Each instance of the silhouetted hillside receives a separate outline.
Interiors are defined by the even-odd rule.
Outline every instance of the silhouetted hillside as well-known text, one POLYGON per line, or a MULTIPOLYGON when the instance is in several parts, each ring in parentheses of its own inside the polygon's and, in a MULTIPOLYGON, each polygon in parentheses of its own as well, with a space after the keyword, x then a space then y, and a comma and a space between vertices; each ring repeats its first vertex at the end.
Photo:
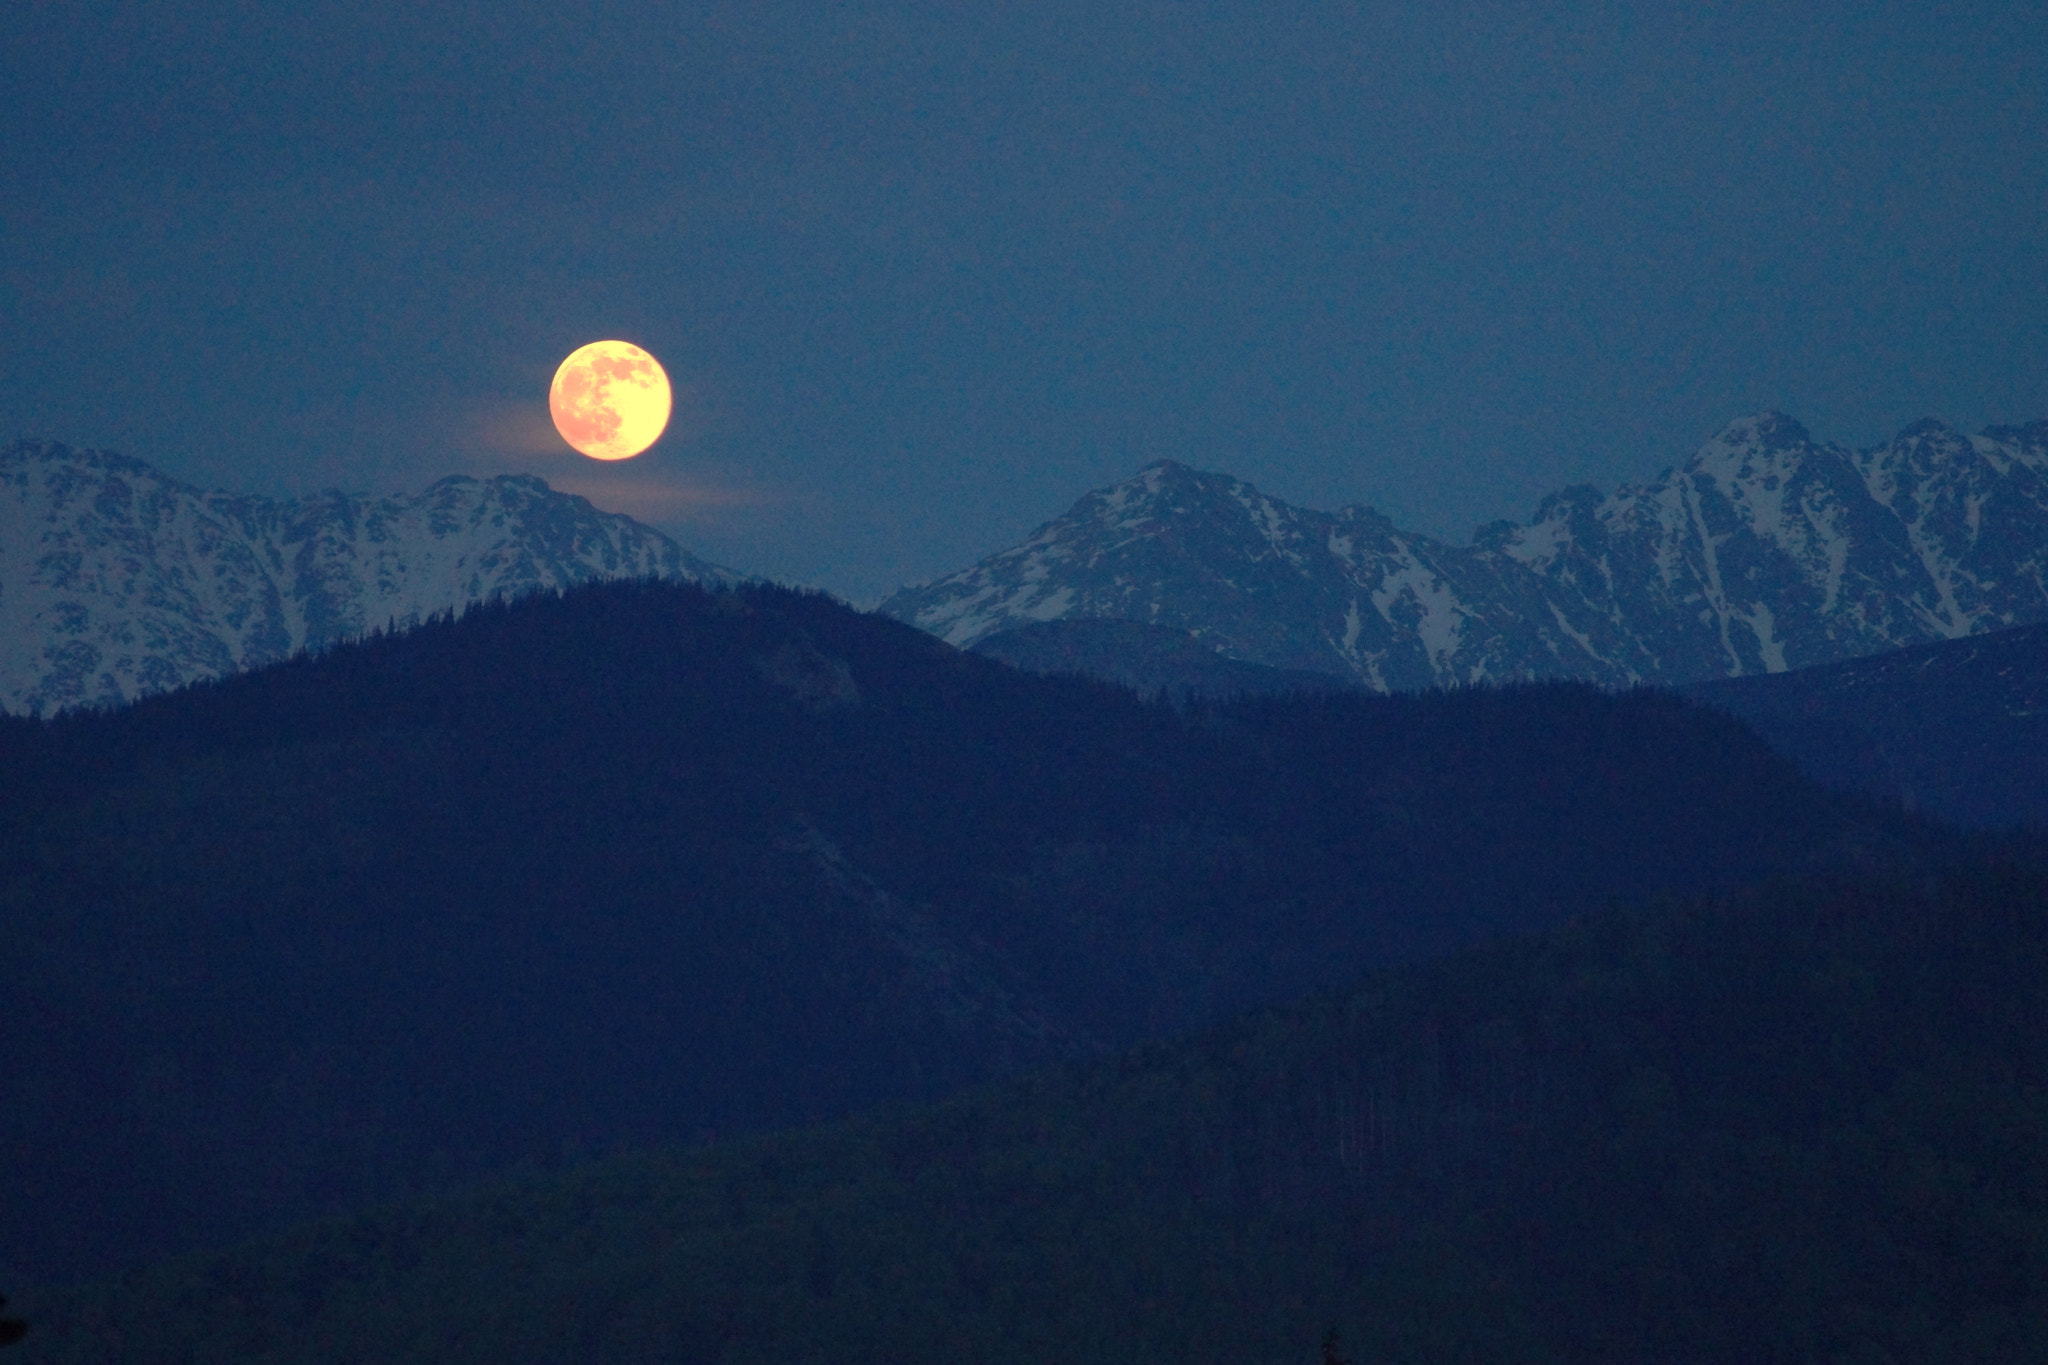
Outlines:
POLYGON ((531 1161, 813 1120, 1188 1029, 1398 960, 1596 908, 1613 896, 1742 883, 1774 870, 1920 857, 1933 837, 1906 820, 1826 799, 1736 722, 1672 698, 1561 686, 1394 698, 1346 695, 1175 711, 1094 681, 1031 677, 815 595, 629 582, 535 597, 100 714, 0 724, 0 943, 0 1182, 0 1267, 21 1282, 69 1276, 531 1161))
POLYGON ((1716 681, 1684 689, 1687 696, 1738 716, 1823 784, 1893 800, 1960 824, 1987 828, 2025 824, 2048 828, 2048 626, 2028 626, 1778 674, 1716 681))
POLYGON ((1354 689, 1357 683, 1334 673, 1280 668, 1223 657, 1187 631, 1123 620, 1084 618, 1031 623, 983 637, 972 646, 973 652, 1040 674, 1079 674, 1109 680, 1149 697, 1164 693, 1175 700, 1222 699, 1253 695, 1317 693, 1354 689))
MULTIPOLYGON (((1977 828, 2048 824, 2048 627, 2028 626, 1787 671, 1687 685, 1678 693, 1738 717, 1820 783, 1922 811, 1941 819, 1977 828)), ((1039 673, 1088 675, 1180 700, 1341 690, 1352 685, 1335 675, 1283 669, 1224 657, 1185 631, 1127 621, 1080 618, 1033 623, 981 638, 972 651, 1039 673)))
POLYGON ((44 1297, 29 1362, 497 1365, 795 1359, 833 1362, 1310 1360, 1332 1326, 1356 1362, 1612 1362, 2041 1361, 2048 1344, 2048 880, 1989 868, 1899 881, 1831 877, 1587 918, 1543 935, 1400 971, 1200 1038, 1033 1077, 915 1113, 706 1151, 615 1160, 454 1200, 409 1205, 175 1263, 90 1294, 44 1297))

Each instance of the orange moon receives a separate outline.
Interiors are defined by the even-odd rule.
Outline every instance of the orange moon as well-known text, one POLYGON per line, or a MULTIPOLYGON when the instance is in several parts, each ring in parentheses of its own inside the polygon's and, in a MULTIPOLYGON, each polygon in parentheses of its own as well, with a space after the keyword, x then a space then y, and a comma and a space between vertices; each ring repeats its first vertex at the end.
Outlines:
POLYGON ((550 386, 550 410, 557 430, 572 447, 591 458, 610 461, 631 458, 648 448, 663 433, 671 413, 672 391, 666 372, 650 353, 626 341, 604 340, 581 346, 561 363, 550 386))

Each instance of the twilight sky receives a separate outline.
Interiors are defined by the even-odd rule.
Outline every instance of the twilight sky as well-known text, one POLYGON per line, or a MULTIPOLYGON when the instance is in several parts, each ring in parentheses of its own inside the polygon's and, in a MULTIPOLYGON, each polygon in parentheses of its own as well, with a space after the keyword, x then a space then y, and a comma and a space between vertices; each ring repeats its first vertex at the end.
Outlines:
POLYGON ((202 486, 267 493, 415 491, 446 473, 530 472, 659 526, 705 557, 867 601, 1010 545, 1083 494, 1163 456, 1240 475, 1288 502, 1327 508, 1358 500, 1455 543, 1565 483, 1654 477, 1733 416, 1777 406, 1826 439, 1866 445, 1930 414, 1970 429, 2048 415, 2048 3, 1289 3, 938 2, 390 0, 75 0, 0 7, 0 441, 31 435, 123 450, 202 486), (608 468, 571 453, 548 425, 545 385, 563 355, 600 336, 634 340, 661 359, 679 388, 677 420, 646 457, 608 468))

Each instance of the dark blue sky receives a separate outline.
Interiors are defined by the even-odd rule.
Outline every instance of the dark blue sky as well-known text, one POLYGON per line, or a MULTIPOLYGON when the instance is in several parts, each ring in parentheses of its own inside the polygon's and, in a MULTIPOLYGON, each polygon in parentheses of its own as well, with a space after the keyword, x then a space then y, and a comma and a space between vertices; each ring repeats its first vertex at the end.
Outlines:
POLYGON ((663 527, 709 558, 868 599, 1009 545, 1081 494, 1163 456, 1236 473, 1297 504, 1372 503, 1402 523, 1456 540, 1567 482, 1649 478, 1737 414, 1778 406, 1826 438, 1867 445, 1928 414, 1968 427, 2048 417, 2048 4, 1596 4, 604 3, 134 2, 6 5, 0 44, 0 440, 28 434, 120 449, 203 485, 262 492, 415 490, 444 473, 528 470, 663 527), (563 354, 601 336, 629 338, 660 356, 685 394, 670 435, 627 468, 602 469, 561 448, 546 421, 545 384, 563 354))

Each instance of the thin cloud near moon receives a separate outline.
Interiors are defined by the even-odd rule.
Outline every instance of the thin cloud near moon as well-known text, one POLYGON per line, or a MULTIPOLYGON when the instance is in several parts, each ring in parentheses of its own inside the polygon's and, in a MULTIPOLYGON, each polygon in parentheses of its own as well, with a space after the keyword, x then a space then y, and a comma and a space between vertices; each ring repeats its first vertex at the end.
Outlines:
POLYGON ((618 512, 649 523, 689 521, 718 509, 760 507, 788 501, 787 496, 756 488, 723 486, 639 460, 597 465, 566 448, 543 404, 510 400, 478 409, 469 424, 472 458, 464 462, 479 476, 518 473, 540 476, 555 490, 584 497, 602 510, 618 512))
POLYGON ((545 402, 508 401, 486 407, 477 413, 472 426, 477 444, 482 451, 500 457, 566 457, 571 454, 553 423, 545 402))
POLYGON ((469 450, 468 471, 479 476, 519 473, 538 476, 556 491, 584 497, 601 510, 619 513, 649 524, 695 522, 721 510, 766 507, 789 502, 789 495, 761 488, 722 484, 719 470, 695 470, 688 476, 670 466, 662 451, 675 451, 682 426, 694 437, 703 423, 704 396, 695 382, 675 386, 671 420, 661 449, 642 459, 601 462, 586 459, 565 444, 546 402, 508 395, 470 407, 455 443, 469 450))

